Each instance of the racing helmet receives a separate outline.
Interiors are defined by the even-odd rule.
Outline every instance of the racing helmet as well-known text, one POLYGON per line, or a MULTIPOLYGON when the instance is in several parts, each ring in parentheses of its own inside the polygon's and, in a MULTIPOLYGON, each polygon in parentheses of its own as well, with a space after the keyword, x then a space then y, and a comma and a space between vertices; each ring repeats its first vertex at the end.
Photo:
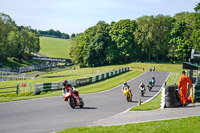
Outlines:
POLYGON ((127 82, 125 80, 124 85, 127 85, 127 82))
POLYGON ((68 83, 68 81, 66 80, 63 81, 63 86, 66 86, 68 83))

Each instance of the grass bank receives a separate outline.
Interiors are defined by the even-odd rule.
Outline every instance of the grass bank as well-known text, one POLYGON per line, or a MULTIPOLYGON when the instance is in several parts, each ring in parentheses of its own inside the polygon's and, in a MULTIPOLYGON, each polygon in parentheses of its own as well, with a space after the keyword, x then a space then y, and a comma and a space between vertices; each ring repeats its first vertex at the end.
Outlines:
POLYGON ((56 132, 58 133, 183 133, 197 133, 199 130, 200 116, 196 116, 198 117, 193 117, 176 119, 170 120, 156 121, 140 123, 133 124, 129 124, 117 126, 104 126, 86 127, 78 127, 70 128, 62 131, 56 132))
POLYGON ((71 45, 70 46, 70 41, 68 38, 67 40, 63 39, 56 38, 44 37, 40 37, 40 45, 41 49, 40 49, 39 53, 43 54, 49 57, 62 58, 70 58, 69 53, 70 53, 70 49, 71 45))

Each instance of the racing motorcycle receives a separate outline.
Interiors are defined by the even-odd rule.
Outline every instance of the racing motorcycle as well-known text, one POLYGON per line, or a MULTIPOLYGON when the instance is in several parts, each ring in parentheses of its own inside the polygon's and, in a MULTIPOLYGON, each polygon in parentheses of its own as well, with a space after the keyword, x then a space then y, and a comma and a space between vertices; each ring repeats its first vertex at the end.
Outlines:
POLYGON ((127 102, 131 102, 132 100, 132 95, 129 89, 127 88, 129 87, 125 87, 123 90, 123 94, 127 101, 127 102))
POLYGON ((151 80, 147 86, 149 91, 151 91, 153 87, 151 80))
POLYGON ((140 85, 139 89, 142 97, 144 96, 144 94, 146 91, 145 87, 141 87, 140 85))
POLYGON ((65 91, 63 95, 64 97, 64 101, 68 101, 70 106, 72 106, 70 107, 74 109, 76 106, 80 106, 78 107, 83 108, 84 107, 84 103, 82 98, 79 96, 79 92, 77 91, 71 92, 73 91, 69 88, 70 89, 65 89, 65 91))
POLYGON ((154 80, 156 79, 151 79, 152 88, 154 86, 156 81, 154 80))

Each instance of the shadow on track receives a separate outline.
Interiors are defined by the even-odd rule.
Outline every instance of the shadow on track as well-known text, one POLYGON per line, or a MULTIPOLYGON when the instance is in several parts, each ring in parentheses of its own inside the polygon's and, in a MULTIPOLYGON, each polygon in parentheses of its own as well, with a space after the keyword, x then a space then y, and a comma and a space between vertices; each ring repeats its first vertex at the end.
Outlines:
POLYGON ((84 107, 82 108, 76 108, 79 109, 97 109, 97 107, 84 107))
POLYGON ((139 101, 131 101, 129 102, 137 103, 139 101))
POLYGON ((145 95, 142 97, 153 97, 151 96, 145 96, 145 95))
POLYGON ((154 87, 163 87, 160 85, 154 85, 154 87))
POLYGON ((160 91, 152 90, 149 92, 158 92, 160 91))

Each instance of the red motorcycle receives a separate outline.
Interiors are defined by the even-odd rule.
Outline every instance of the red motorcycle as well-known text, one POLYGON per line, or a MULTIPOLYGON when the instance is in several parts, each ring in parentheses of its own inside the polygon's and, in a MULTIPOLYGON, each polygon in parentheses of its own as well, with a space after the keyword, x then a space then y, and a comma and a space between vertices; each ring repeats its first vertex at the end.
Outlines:
POLYGON ((75 91, 71 92, 73 91, 69 88, 67 89, 65 89, 64 96, 64 101, 68 101, 70 106, 72 106, 70 107, 74 109, 76 106, 80 106, 78 107, 83 108, 84 104, 83 99, 79 96, 79 92, 77 91, 75 91))

